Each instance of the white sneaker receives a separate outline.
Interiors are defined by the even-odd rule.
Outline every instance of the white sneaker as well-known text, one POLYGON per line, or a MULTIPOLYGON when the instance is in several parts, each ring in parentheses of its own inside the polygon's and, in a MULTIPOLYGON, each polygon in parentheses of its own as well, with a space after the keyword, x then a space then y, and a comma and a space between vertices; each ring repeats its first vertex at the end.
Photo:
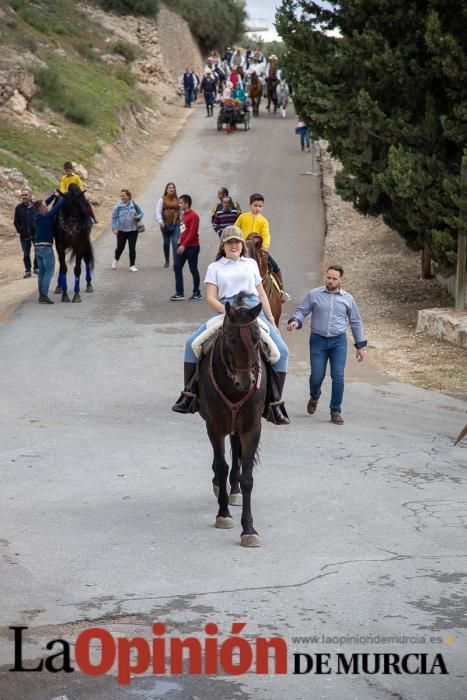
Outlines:
POLYGON ((133 265, 129 267, 129 270, 133 272, 137 272, 138 270, 138 268, 134 265, 133 265))
POLYGON ((115 259, 114 259, 111 266, 112 269, 116 269, 117 267, 118 261, 115 259))

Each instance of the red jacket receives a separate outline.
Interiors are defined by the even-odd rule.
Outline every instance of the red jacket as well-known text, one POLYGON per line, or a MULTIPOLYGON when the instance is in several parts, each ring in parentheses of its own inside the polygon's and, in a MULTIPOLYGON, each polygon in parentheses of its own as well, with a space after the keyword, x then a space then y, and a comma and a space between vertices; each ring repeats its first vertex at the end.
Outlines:
POLYGON ((200 245, 198 232, 200 219, 198 214, 193 210, 192 209, 183 212, 183 221, 182 232, 180 236, 179 244, 185 247, 199 247, 200 245))

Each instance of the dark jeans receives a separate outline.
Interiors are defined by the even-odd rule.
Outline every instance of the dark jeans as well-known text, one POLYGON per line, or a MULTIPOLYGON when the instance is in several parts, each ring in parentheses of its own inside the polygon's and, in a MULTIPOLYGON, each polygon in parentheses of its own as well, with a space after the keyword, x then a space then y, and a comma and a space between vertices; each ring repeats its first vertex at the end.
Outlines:
POLYGON ((299 127, 299 133, 300 137, 301 149, 303 150, 306 148, 310 148, 310 132, 308 128, 309 127, 299 127))
POLYGON ((138 231, 129 231, 131 232, 118 231, 117 236, 117 246, 115 250, 115 259, 119 260, 125 248, 126 243, 128 240, 129 252, 129 258, 130 266, 135 265, 136 255, 136 243, 138 236, 138 231))
POLYGON ((329 359, 332 382, 332 388, 330 406, 330 412, 341 412, 344 389, 344 374, 347 350, 347 342, 346 333, 340 335, 328 338, 315 334, 311 334, 310 339, 310 360, 311 370, 309 383, 310 385, 310 397, 317 400, 321 394, 321 386, 326 374, 327 363, 329 359))
POLYGON ((200 291, 200 277, 198 269, 198 259, 200 248, 198 247, 187 247, 183 253, 175 255, 174 267, 176 287, 176 294, 180 295, 184 295, 183 270, 184 264, 188 261, 189 268, 193 278, 193 293, 197 295, 200 291))
POLYGON ((210 93, 204 92, 204 96, 206 107, 207 112, 208 114, 212 113, 215 100, 215 95, 214 93, 210 93))
POLYGON ((194 97, 194 92, 193 88, 189 87, 188 88, 184 88, 185 104, 185 106, 190 106, 193 101, 194 97))
POLYGON ((180 235, 180 228, 179 224, 165 224, 162 231, 163 241, 163 250, 166 263, 169 262, 170 254, 170 246, 172 246, 173 256, 174 263, 176 256, 176 252, 180 235))
MULTIPOLYGON (((23 259, 26 272, 31 272, 31 257, 30 255, 32 243, 32 239, 21 239, 20 241, 23 253, 23 259)), ((36 253, 34 256, 34 270, 38 270, 37 258, 36 253)))
POLYGON ((36 255, 38 266, 38 287, 40 296, 48 296, 50 283, 54 272, 55 262, 55 258, 52 246, 36 246, 36 255))

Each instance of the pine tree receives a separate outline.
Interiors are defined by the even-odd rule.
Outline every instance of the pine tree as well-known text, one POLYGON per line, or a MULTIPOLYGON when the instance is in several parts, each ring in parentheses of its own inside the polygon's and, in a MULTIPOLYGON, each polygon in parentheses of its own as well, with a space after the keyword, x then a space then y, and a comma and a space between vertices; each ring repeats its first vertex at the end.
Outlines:
POLYGON ((429 252, 441 271, 451 271, 455 266, 461 161, 467 138, 467 3, 462 0, 330 0, 323 9, 318 3, 304 0, 284 0, 277 14, 277 28, 287 46, 286 68, 294 87, 296 109, 316 134, 328 140, 331 154, 342 162, 342 169, 336 177, 336 190, 362 214, 382 215, 385 222, 402 236, 411 248, 429 252))

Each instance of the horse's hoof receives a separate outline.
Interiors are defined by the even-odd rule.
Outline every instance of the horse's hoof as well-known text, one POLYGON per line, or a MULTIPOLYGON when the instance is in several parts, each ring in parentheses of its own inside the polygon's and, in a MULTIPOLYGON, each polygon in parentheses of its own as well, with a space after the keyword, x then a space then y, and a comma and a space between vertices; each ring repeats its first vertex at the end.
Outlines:
POLYGON ((213 492, 216 498, 218 498, 219 494, 219 486, 215 484, 213 484, 213 492))
POLYGON ((243 502, 243 498, 241 493, 231 493, 229 497, 229 505, 236 506, 242 506, 243 502))
POLYGON ((72 303, 81 303, 81 297, 79 293, 75 293, 72 300, 72 303))
POLYGON ((63 290, 61 286, 57 285, 54 292, 56 294, 62 294, 63 292, 63 290))
POLYGON ((84 290, 88 293, 93 293, 94 291, 94 289, 91 283, 89 283, 88 285, 87 283, 86 290, 84 290))
POLYGON ((217 516, 216 518, 215 527, 219 529, 232 529, 234 526, 233 519, 230 517, 223 517, 217 516))
POLYGON ((240 545, 244 547, 259 547, 261 546, 259 538, 260 537, 256 534, 244 534, 246 535, 241 535, 241 538, 240 545))
POLYGON ((66 292, 62 294, 61 302, 70 302, 70 299, 67 293, 66 292))

